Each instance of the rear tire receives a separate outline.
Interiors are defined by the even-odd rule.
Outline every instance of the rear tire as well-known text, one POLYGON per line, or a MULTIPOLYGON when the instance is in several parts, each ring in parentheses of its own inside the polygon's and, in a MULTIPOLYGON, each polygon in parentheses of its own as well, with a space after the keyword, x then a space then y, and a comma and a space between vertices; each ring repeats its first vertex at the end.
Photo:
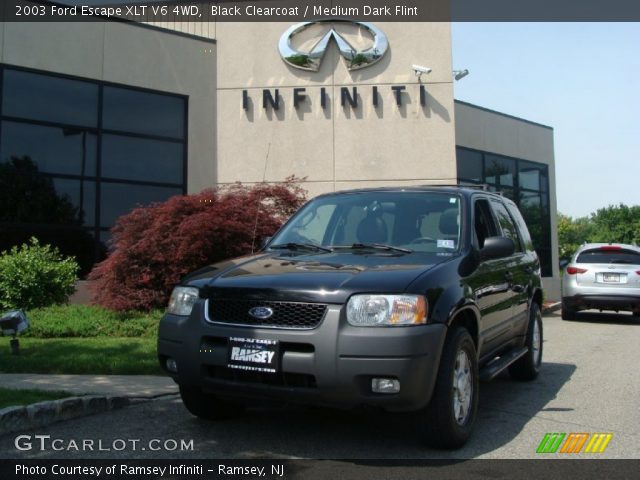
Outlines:
POLYGON ((241 404, 237 404, 227 400, 223 400, 213 395, 206 394, 197 388, 187 387, 180 385, 179 388, 182 401, 184 405, 190 413, 199 418, 207 420, 219 420, 231 418, 241 415, 244 411, 245 407, 241 404))
POLYGON ((511 377, 517 380, 529 381, 534 379, 538 376, 542 362, 543 344, 543 328, 541 311, 538 304, 534 302, 531 305, 529 315, 529 322, 525 341, 525 345, 528 349, 527 353, 511 365, 509 367, 509 373, 511 377))
POLYGON ((570 321, 575 319, 576 310, 570 308, 563 302, 562 301, 561 314, 561 318, 564 320, 570 321))
POLYGON ((418 425, 426 443, 433 448, 444 449, 454 449, 462 447, 467 441, 470 436, 476 418, 479 394, 479 378, 475 344, 468 331, 460 326, 450 331, 445 342, 432 398, 428 406, 419 413, 418 425))

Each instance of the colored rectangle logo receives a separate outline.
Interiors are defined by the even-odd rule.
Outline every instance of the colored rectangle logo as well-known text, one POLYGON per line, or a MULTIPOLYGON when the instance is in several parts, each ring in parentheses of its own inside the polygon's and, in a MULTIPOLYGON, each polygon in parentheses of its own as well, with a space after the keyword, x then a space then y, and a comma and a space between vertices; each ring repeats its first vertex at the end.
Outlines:
POLYGON ((546 433, 538 446, 536 450, 536 454, 576 454, 580 453, 601 454, 605 451, 613 437, 613 433, 594 433, 578 432, 566 433, 555 432, 551 433, 546 433))

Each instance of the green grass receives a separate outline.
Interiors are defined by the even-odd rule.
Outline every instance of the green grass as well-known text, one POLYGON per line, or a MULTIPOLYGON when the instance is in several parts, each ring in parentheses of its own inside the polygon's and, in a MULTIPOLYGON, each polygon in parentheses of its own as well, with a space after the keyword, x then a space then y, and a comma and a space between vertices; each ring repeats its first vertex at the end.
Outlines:
POLYGON ((20 356, 10 355, 9 338, 0 336, 0 373, 44 373, 67 374, 162 374, 156 357, 156 338, 115 338, 107 337, 85 338, 66 338, 44 339, 20 337, 20 356))
POLYGON ((0 409, 11 406, 21 406, 48 400, 54 400, 74 396, 71 393, 62 391, 23 390, 17 390, 0 388, 0 409))
POLYGON ((79 337, 139 337, 152 338, 156 336, 158 324, 163 312, 159 310, 148 313, 136 312, 118 313, 97 306, 77 305, 61 305, 35 309, 27 311, 27 315, 30 321, 30 328, 24 332, 23 337, 44 338, 79 337))

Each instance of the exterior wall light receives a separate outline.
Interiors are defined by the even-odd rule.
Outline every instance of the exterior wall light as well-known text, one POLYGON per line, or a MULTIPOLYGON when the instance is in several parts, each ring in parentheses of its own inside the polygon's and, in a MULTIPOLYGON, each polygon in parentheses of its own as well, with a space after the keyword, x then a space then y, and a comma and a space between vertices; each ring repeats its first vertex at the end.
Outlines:
POLYGON ((468 69, 463 69, 465 70, 455 70, 453 71, 454 79, 455 80, 457 81, 465 77, 470 73, 468 69))
POLYGON ((28 329, 29 325, 29 321, 25 313, 21 310, 14 310, 5 313, 0 319, 0 330, 2 331, 3 335, 12 336, 12 339, 10 340, 11 352, 14 355, 19 355, 19 340, 16 338, 18 334, 28 329))

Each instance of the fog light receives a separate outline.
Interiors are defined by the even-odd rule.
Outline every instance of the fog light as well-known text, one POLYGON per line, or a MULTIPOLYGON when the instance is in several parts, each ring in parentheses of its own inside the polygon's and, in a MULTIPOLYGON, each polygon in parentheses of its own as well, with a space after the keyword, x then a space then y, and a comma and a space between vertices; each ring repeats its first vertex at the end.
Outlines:
POLYGON ((392 394, 399 393, 400 389, 400 384, 399 380, 390 378, 373 378, 371 384, 372 391, 375 393, 383 393, 392 394))
POLYGON ((173 373, 177 373, 177 365, 176 360, 172 358, 168 358, 166 361, 166 366, 167 370, 173 373))

